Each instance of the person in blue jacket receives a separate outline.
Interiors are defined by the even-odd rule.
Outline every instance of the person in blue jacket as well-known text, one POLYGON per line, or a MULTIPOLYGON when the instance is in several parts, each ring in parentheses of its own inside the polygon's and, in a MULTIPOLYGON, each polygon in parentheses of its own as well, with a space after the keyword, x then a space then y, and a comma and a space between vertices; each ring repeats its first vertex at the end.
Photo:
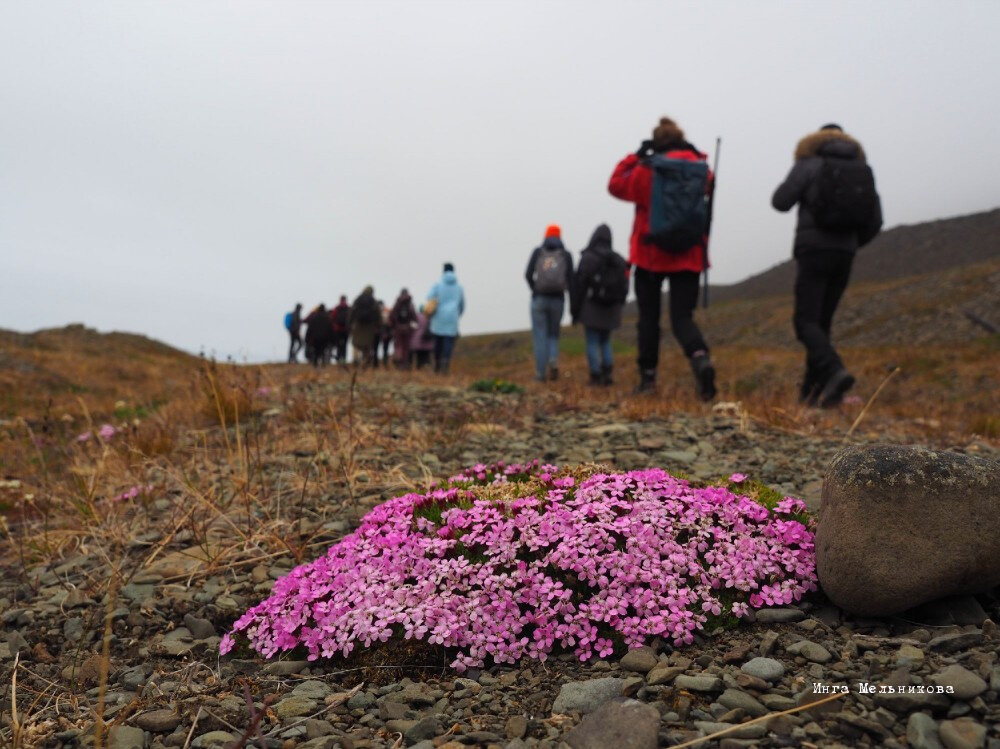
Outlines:
POLYGON ((428 301, 435 300, 436 308, 430 320, 429 329, 434 338, 434 358, 435 372, 447 375, 455 343, 459 333, 458 328, 459 319, 465 308, 463 289, 457 280, 453 264, 445 263, 441 280, 434 285, 427 297, 428 301))

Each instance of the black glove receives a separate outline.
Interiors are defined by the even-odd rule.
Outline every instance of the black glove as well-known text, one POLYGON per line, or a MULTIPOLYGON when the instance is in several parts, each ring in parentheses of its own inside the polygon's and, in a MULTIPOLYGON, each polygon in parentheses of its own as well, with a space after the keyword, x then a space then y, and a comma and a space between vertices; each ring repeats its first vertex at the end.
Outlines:
POLYGON ((636 155, 640 157, 640 158, 648 156, 652 154, 653 144, 653 140, 644 140, 637 151, 636 150, 636 155))

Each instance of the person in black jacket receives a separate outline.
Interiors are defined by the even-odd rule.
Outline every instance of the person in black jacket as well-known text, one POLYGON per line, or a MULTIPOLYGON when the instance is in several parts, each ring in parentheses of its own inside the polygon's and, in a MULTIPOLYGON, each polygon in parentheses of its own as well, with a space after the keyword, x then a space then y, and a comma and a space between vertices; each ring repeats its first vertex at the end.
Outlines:
POLYGON ((591 385, 611 385, 613 368, 611 333, 621 325, 624 297, 621 301, 605 302, 597 298, 602 275, 618 273, 621 287, 627 291, 627 264, 612 248, 612 237, 610 228, 602 223, 594 232, 587 246, 582 252, 575 275, 571 297, 571 311, 573 322, 582 322, 585 330, 586 351, 591 385))
POLYGON ((573 268, 572 257, 562 242, 560 226, 551 225, 546 228, 543 244, 532 251, 525 273, 525 278, 532 292, 531 317, 537 381, 558 380, 558 362, 560 327, 565 307, 565 295, 572 288, 573 268))
POLYGON ((800 392, 801 401, 828 408, 838 405, 855 382, 855 378, 845 367, 831 340, 832 320, 840 299, 847 286, 855 252, 874 238, 882 227, 882 214, 880 202, 876 193, 865 225, 852 229, 833 231, 819 227, 814 211, 817 194, 817 183, 826 160, 865 161, 866 157, 860 144, 835 124, 829 124, 802 139, 796 147, 794 165, 782 184, 775 191, 771 202, 775 209, 785 212, 798 204, 798 214, 793 253, 796 263, 794 326, 797 338, 806 348, 806 369, 800 392))

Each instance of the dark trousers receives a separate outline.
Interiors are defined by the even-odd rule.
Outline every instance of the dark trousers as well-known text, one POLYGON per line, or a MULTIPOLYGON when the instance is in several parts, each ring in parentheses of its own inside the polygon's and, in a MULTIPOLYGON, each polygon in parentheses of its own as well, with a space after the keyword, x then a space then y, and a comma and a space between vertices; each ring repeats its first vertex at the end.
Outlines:
POLYGON ((806 384, 822 384, 835 372, 844 366, 831 341, 832 320, 839 302, 847 286, 854 255, 849 252, 833 250, 818 251, 814 250, 797 257, 797 272, 795 284, 795 305, 793 321, 797 339, 806 347, 806 384))
POLYGON ((334 333, 334 356, 336 360, 341 363, 345 363, 347 355, 348 333, 345 331, 339 331, 334 333))
POLYGON ((447 373, 454 348, 457 336, 450 336, 434 335, 434 358, 435 372, 447 373))
POLYGON ((699 329, 693 319, 693 313, 698 301, 700 274, 692 271, 684 271, 673 273, 660 273, 648 271, 637 267, 634 273, 634 287, 637 299, 638 315, 638 365, 641 370, 652 371, 657 369, 661 331, 660 323, 663 280, 667 278, 669 291, 669 310, 672 333, 689 359, 697 351, 709 351, 699 329))
POLYGON ((290 333, 291 340, 288 359, 289 363, 293 363, 297 362, 297 355, 302 346, 302 340, 298 331, 293 329, 290 333))

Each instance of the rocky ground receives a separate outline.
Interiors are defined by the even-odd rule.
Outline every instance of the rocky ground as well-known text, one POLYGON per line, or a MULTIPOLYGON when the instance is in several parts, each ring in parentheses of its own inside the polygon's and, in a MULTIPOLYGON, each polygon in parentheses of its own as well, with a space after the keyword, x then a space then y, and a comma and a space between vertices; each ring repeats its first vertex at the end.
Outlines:
MULTIPOLYGON (((843 444, 842 435, 808 436, 771 429, 724 405, 692 414, 625 418, 619 403, 562 398, 544 391, 506 395, 396 382, 351 387, 342 376, 276 385, 254 424, 244 430, 194 429, 179 447, 187 462, 149 460, 137 469, 156 489, 133 501, 96 503, 108 513, 91 531, 35 525, 12 527, 0 589, 0 683, 5 684, 1 741, 27 746, 206 747, 242 745, 329 747, 648 747, 676 745, 732 728, 698 746, 1000 747, 1000 599, 988 596, 948 601, 888 620, 858 620, 845 615, 818 595, 796 607, 766 610, 740 630, 708 633, 689 648, 675 649, 663 641, 601 662, 579 663, 568 657, 458 674, 442 666, 400 671, 389 657, 375 664, 262 661, 247 653, 219 658, 218 639, 241 612, 261 599, 298 559, 311 559, 354 525, 360 512, 384 499, 479 461, 540 459, 561 465, 596 461, 624 469, 656 465, 702 480, 744 472, 817 507, 825 466, 843 444), (68 540, 46 559, 36 553, 42 536, 68 540), (828 702, 784 714, 825 697, 828 702)), ((951 446, 996 458, 987 444, 951 446)))

